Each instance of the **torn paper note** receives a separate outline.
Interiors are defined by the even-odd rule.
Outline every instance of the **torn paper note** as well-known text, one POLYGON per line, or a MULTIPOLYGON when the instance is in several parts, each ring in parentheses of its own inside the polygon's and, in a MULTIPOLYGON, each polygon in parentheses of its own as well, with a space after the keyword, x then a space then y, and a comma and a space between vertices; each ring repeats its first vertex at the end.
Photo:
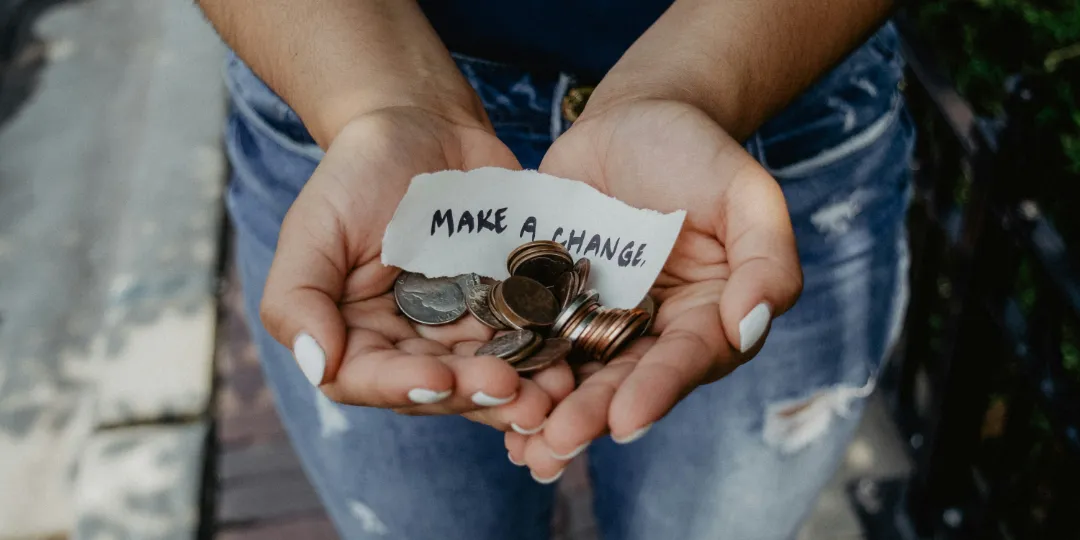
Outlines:
POLYGON ((499 280, 507 278, 506 259, 511 250, 532 240, 553 240, 564 244, 574 258, 587 257, 592 262, 589 287, 598 290, 603 305, 620 308, 634 308, 649 290, 666 261, 680 231, 686 213, 682 210, 667 214, 629 206, 581 182, 563 179, 533 171, 514 171, 497 168, 483 168, 467 172, 445 171, 414 177, 383 238, 382 262, 431 277, 452 276, 471 272, 499 280))

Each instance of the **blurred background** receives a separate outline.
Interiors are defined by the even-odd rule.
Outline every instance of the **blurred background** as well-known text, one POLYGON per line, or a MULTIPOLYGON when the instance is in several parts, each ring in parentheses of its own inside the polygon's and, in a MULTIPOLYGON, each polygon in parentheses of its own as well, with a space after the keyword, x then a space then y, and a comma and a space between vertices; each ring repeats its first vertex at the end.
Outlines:
MULTIPOLYGON (((0 0, 0 539, 336 538, 284 437, 241 318, 239 295, 221 196, 229 174, 219 139, 228 105, 220 74, 225 48, 191 2, 176 0, 0 0)), ((911 213, 912 299, 904 335, 841 469, 801 532, 800 539, 1080 539, 1080 244, 1080 47, 1080 0, 932 0, 909 2, 899 17, 909 66, 905 89, 919 128, 916 199, 911 213)), ((580 458, 562 482, 553 529, 559 540, 594 539, 588 484, 580 458)))

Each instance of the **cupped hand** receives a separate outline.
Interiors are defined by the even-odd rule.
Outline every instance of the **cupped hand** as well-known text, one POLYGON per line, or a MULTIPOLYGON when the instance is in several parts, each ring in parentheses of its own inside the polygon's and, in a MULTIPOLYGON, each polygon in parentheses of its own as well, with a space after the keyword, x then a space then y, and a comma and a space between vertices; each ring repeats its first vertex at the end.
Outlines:
POLYGON ((492 337, 492 331, 468 315, 451 324, 440 326, 415 325, 398 312, 391 290, 399 269, 381 264, 382 236, 413 175, 447 169, 467 170, 487 166, 520 168, 514 156, 483 122, 459 122, 418 108, 398 107, 361 115, 349 122, 329 146, 325 156, 285 216, 259 314, 273 338, 291 348, 305 376, 335 402, 392 409, 405 414, 440 414, 461 413, 505 431, 515 427, 525 433, 540 426, 553 404, 573 388, 573 377, 565 363, 527 380, 520 379, 514 369, 498 358, 473 356, 477 348, 492 337))
POLYGON ((720 379, 758 352, 772 318, 790 308, 801 292, 802 279, 792 227, 783 195, 776 181, 722 128, 699 109, 675 101, 639 101, 611 107, 589 117, 589 111, 552 145, 539 168, 543 172, 584 182, 633 206, 664 211, 687 210, 686 221, 667 262, 650 294, 660 303, 651 336, 642 338, 605 366, 586 366, 591 374, 551 412, 542 433, 530 436, 508 432, 505 441, 513 461, 526 463, 539 480, 556 479, 571 457, 593 440, 609 432, 616 441, 628 442, 638 437, 696 387, 720 379))

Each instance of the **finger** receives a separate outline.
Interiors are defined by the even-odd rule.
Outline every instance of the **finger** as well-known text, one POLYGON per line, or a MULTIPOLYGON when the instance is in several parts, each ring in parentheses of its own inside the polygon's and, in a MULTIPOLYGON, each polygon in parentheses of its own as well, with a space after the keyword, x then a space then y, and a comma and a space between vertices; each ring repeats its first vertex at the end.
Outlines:
POLYGON ((493 356, 475 356, 475 352, 483 344, 480 342, 464 342, 454 346, 452 355, 444 357, 444 361, 454 374, 456 390, 454 394, 447 402, 447 406, 461 413, 481 407, 494 407, 508 404, 516 399, 521 379, 513 368, 505 361, 493 356))
POLYGON ((553 457, 552 450, 541 436, 532 436, 527 439, 524 452, 524 462, 529 468, 534 480, 542 484, 551 484, 558 480, 562 475, 569 461, 553 457))
POLYGON ((577 384, 581 384, 587 379, 599 371, 605 366, 598 362, 588 362, 583 364, 577 369, 575 373, 577 384))
POLYGON ((778 184, 759 165, 745 167, 725 194, 718 236, 725 244, 732 272, 719 307, 725 333, 730 343, 743 353, 749 352, 762 342, 772 318, 786 311, 795 303, 802 289, 802 275, 793 231, 783 194, 778 184))
POLYGON ((423 404, 428 405, 448 400, 453 393, 455 382, 453 370, 437 356, 421 353, 410 353, 394 347, 383 336, 368 330, 358 329, 350 332, 349 339, 350 356, 343 362, 335 379, 324 384, 321 389, 331 399, 340 403, 363 406, 394 408, 423 404))
POLYGON ((575 388, 575 378, 572 370, 566 360, 561 360, 556 363, 532 375, 530 379, 549 395, 553 403, 557 404, 567 397, 575 388))
POLYGON ((528 437, 519 433, 512 431, 505 433, 504 442, 508 452, 508 457, 511 463, 518 466, 525 466, 524 458, 525 449, 528 437))
POLYGON ((588 378, 551 412, 544 430, 541 434, 555 459, 568 460, 579 454, 588 444, 608 431, 610 406, 616 391, 633 370, 636 363, 652 340, 637 341, 624 353, 588 378))
POLYGON ((263 324, 273 338, 291 349, 306 378, 315 386, 334 378, 344 351, 345 325, 337 304, 341 297, 345 279, 349 266, 340 225, 335 214, 314 204, 302 193, 287 213, 280 230, 278 244, 265 287, 260 313, 263 324))
POLYGON ((730 348, 720 329, 719 312, 713 303, 706 303, 690 309, 674 318, 636 364, 635 368, 616 391, 609 408, 609 424, 613 438, 618 442, 623 442, 665 415, 681 399, 696 387, 719 376, 721 371, 733 369, 737 364, 730 348))
POLYGON ((479 409, 465 414, 467 418, 490 426, 501 431, 512 431, 525 435, 532 435, 541 432, 547 416, 551 410, 553 403, 549 395, 534 382, 529 380, 523 380, 520 385, 517 398, 513 401, 505 405, 479 409))
POLYGON ((443 344, 448 347, 452 347, 459 342, 468 341, 486 342, 493 338, 494 331, 480 322, 473 316, 465 314, 462 318, 451 324, 434 326, 430 325, 414 324, 414 329, 420 336, 443 344))

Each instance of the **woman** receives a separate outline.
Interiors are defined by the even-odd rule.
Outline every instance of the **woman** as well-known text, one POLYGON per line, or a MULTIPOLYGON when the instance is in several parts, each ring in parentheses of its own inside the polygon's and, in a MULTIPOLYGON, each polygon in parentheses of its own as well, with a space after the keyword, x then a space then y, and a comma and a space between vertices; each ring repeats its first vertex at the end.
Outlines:
POLYGON ((906 212, 912 132, 899 89, 902 67, 886 1, 700 0, 453 2, 399 0, 200 0, 206 14, 233 50, 226 76, 235 103, 226 138, 234 172, 228 196, 249 316, 270 385, 294 445, 343 538, 546 538, 555 480, 587 445, 599 528, 609 539, 792 538, 842 456, 906 306, 906 212), (652 293, 661 302, 652 334, 577 386, 565 362, 524 381, 499 359, 471 355, 492 334, 469 318, 445 327, 414 327, 399 315, 388 295, 397 270, 380 265, 381 235, 414 174, 482 167, 529 168, 584 182, 633 206, 688 211, 684 229, 652 293))

